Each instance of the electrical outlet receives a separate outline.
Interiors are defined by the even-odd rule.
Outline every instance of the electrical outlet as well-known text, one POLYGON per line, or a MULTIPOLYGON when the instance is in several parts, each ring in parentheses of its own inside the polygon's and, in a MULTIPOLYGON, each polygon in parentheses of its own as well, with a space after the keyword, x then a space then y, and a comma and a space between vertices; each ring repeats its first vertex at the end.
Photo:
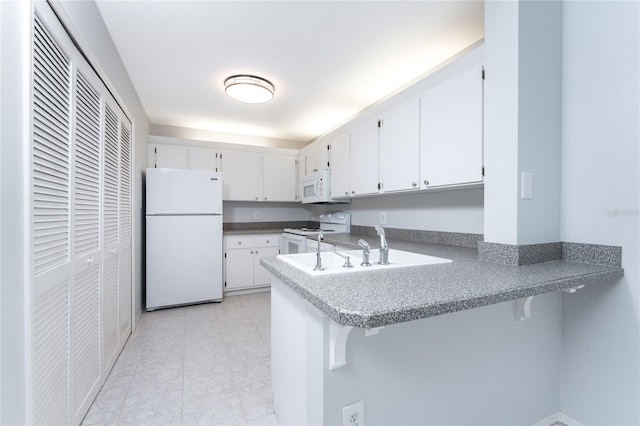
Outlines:
POLYGON ((254 214, 254 218, 255 220, 259 220, 261 218, 260 211, 255 211, 254 214))
POLYGON ((380 212, 380 225, 386 225, 387 219, 387 217, 386 212, 380 212))
POLYGON ((361 400, 344 407, 343 408, 343 426, 365 426, 364 400, 361 400))

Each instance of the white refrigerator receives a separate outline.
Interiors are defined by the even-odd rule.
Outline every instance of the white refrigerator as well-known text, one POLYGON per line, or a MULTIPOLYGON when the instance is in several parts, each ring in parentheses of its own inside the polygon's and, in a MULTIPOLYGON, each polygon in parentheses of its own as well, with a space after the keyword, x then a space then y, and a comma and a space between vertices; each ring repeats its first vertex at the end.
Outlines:
POLYGON ((192 304, 210 301, 221 301, 223 296, 222 207, 222 174, 217 172, 148 168, 146 172, 146 310, 150 311, 160 308, 192 304))

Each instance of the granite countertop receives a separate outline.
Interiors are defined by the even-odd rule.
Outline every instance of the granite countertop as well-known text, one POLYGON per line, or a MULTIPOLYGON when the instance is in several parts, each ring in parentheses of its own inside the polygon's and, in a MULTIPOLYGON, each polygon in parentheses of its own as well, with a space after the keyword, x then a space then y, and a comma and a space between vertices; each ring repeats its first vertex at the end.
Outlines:
MULTIPOLYGON (((263 258, 260 263, 276 277, 293 289, 339 324, 367 328, 379 327, 473 308, 579 286, 592 284, 622 277, 624 273, 622 267, 571 262, 563 260, 553 261, 523 266, 513 266, 479 261, 477 249, 431 244, 416 243, 387 239, 391 248, 451 259, 451 263, 322 276, 312 276, 301 271, 274 256, 263 258)), ((353 234, 325 235, 324 241, 345 247, 357 247, 358 239, 365 238, 374 249, 378 244, 376 237, 353 234)))

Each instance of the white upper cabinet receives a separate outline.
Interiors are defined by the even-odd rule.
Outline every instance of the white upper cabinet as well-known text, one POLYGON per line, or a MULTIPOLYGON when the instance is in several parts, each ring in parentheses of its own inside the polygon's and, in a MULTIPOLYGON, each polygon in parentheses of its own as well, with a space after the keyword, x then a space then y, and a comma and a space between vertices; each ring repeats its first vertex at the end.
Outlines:
POLYGON ((159 145, 149 145, 149 167, 179 169, 187 169, 188 147, 168 145, 157 144, 159 145))
POLYGON ((334 198, 351 196, 350 174, 351 168, 350 135, 347 131, 331 140, 331 193, 334 198))
POLYGON ((366 121, 355 127, 351 132, 351 170, 350 174, 352 195, 355 196, 378 193, 379 189, 379 140, 378 136, 379 132, 378 124, 379 120, 374 118, 366 121))
POLYGON ((330 167, 329 156, 329 143, 319 143, 303 152, 300 157, 301 167, 301 176, 304 177, 308 176, 330 167))
POLYGON ((191 170, 212 171, 218 171, 220 158, 220 154, 218 150, 206 148, 159 144, 149 144, 148 154, 149 162, 149 167, 156 168, 187 169, 191 170))
POLYGON ((262 160, 262 178, 263 188, 262 195, 263 201, 297 201, 297 157, 277 155, 263 155, 262 160))
POLYGON ((221 170, 223 174, 223 200, 244 201, 261 201, 262 156, 258 153, 234 151, 225 151, 222 153, 221 166, 221 170))
POLYGON ((293 156, 264 154, 240 151, 225 151, 221 153, 220 169, 223 174, 223 201, 269 201, 290 202, 297 201, 297 158, 293 156))
POLYGON ((419 171, 420 161, 420 111, 419 98, 416 97, 395 106, 381 114, 380 139, 380 172, 381 190, 385 192, 418 189, 420 175, 419 171))
POLYGON ((216 150, 207 148, 193 148, 189 147, 187 155, 188 159, 188 169, 192 170, 207 171, 218 171, 219 163, 218 164, 219 154, 216 150))
POLYGON ((483 130, 483 90, 482 65, 478 64, 454 75, 423 93, 421 99, 421 188, 425 188, 481 182, 483 178, 483 130))

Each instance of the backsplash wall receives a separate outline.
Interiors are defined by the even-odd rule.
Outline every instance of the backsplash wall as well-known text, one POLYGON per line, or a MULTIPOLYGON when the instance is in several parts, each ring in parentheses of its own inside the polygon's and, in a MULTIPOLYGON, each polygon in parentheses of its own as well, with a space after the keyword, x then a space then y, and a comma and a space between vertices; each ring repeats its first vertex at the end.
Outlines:
POLYGON ((380 212, 386 212, 386 226, 393 228, 439 231, 483 234, 483 217, 484 195, 483 188, 451 190, 404 194, 389 194, 381 196, 354 199, 351 204, 325 205, 305 205, 310 213, 309 220, 316 220, 321 213, 340 210, 350 212, 352 216, 352 225, 371 226, 380 224, 380 212))
POLYGON ((270 222, 293 221, 305 221, 309 220, 311 216, 310 212, 299 203, 240 202, 226 201, 223 204, 223 219, 224 223, 252 222, 270 222), (260 219, 254 219, 257 211, 260 215, 260 219))
POLYGON ((386 212, 387 226, 391 228, 483 234, 483 213, 484 197, 483 188, 475 188, 404 194, 394 194, 354 199, 351 204, 341 204, 323 205, 292 203, 239 202, 225 201, 223 205, 224 223, 297 221, 316 220, 320 214, 333 211, 346 211, 352 213, 352 225, 371 226, 380 224, 380 212, 386 212), (260 219, 255 219, 255 212, 260 212, 260 219))

